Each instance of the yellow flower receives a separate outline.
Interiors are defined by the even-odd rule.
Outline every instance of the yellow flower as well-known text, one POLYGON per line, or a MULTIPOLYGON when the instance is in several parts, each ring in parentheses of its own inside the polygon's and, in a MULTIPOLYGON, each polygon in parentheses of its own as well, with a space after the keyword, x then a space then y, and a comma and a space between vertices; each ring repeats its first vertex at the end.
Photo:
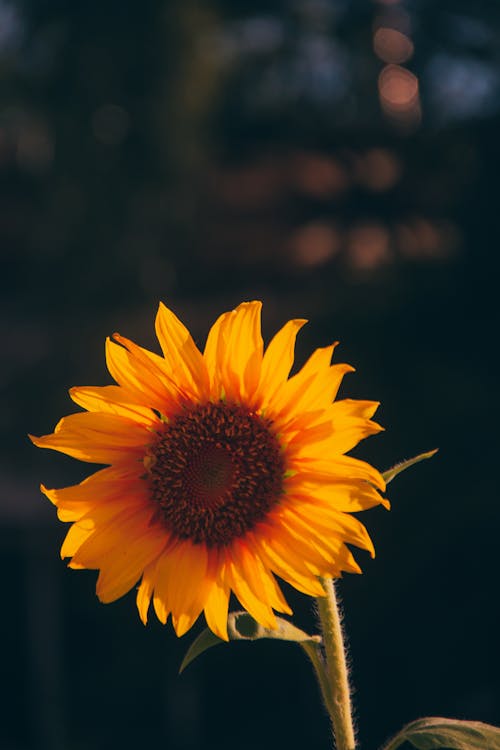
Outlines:
POLYGON ((71 557, 69 567, 98 569, 97 593, 102 603, 118 599, 142 579, 137 591, 137 608, 145 624, 151 599, 158 619, 164 624, 170 614, 177 636, 186 633, 203 610, 209 627, 220 637, 227 640, 228 598, 233 591, 243 607, 264 627, 277 627, 274 611, 292 613, 274 577, 278 576, 308 596, 324 595, 318 576, 340 577, 342 571, 361 572, 346 543, 374 552, 367 530, 351 513, 387 502, 376 491, 385 489, 382 475, 367 463, 345 455, 362 439, 383 429, 371 420, 378 403, 346 399, 333 402, 344 374, 354 369, 346 364, 330 365, 334 345, 316 350, 298 373, 290 377, 296 335, 306 320, 292 319, 276 334, 264 352, 260 321, 261 303, 254 300, 220 316, 211 329, 202 355, 185 326, 161 303, 155 325, 163 357, 146 350, 118 334, 106 342, 107 367, 118 385, 71 388, 71 399, 86 410, 61 419, 52 434, 31 438, 36 446, 57 450, 83 461, 108 465, 73 487, 41 490, 57 507, 60 520, 72 523, 61 549, 62 558, 71 557))

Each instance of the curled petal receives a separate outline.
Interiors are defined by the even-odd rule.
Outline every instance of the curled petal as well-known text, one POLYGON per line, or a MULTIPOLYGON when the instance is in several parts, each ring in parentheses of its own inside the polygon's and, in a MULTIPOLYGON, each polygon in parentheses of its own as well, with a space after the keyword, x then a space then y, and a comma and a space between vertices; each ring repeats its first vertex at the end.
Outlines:
POLYGON ((269 344, 264 354, 258 391, 264 409, 270 403, 275 395, 286 382, 294 361, 295 340, 298 332, 308 320, 302 319, 294 319, 285 324, 275 335, 269 344))
POLYGON ((188 330, 174 314, 164 304, 160 303, 156 320, 156 332, 166 362, 169 368, 172 379, 183 383, 182 389, 201 399, 207 397, 209 392, 208 376, 203 357, 194 342, 188 330))
POLYGON ((235 310, 220 317, 212 328, 207 339, 204 355, 205 362, 211 377, 212 393, 214 398, 226 397, 237 402, 244 400, 250 401, 258 385, 262 363, 263 349, 260 320, 262 306, 259 301, 240 304, 235 310))

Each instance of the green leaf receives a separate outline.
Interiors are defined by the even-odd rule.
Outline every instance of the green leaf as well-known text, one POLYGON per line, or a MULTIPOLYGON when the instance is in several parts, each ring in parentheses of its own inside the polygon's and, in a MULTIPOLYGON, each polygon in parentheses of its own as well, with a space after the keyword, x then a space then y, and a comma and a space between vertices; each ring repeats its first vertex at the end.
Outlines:
POLYGON ((414 721, 407 725, 393 738, 386 745, 382 750, 397 750, 403 743, 408 742, 418 750, 436 750, 440 749, 453 750, 500 750, 500 728, 480 722, 472 721, 465 721, 435 717, 429 717, 414 721))
POLYGON ((393 480, 396 476, 410 467, 422 461, 430 458, 438 452, 438 448, 427 452, 423 453, 405 461, 399 463, 382 473, 383 478, 387 484, 393 480))
POLYGON ((193 642, 186 653, 179 669, 179 674, 183 672, 188 665, 201 654, 210 648, 219 644, 225 643, 226 642, 219 638, 208 628, 201 632, 193 642))
POLYGON ((254 620, 248 613, 244 611, 230 613, 228 619, 228 632, 230 640, 257 640, 262 638, 283 640, 298 643, 308 642, 321 644, 321 636, 312 636, 301 630, 285 619, 280 617, 276 617, 277 625, 276 629, 265 628, 254 620))
MULTIPOLYGON (((240 612, 231 612, 228 617, 228 634, 231 641, 243 640, 252 641, 267 638, 294 642, 304 646, 311 644, 318 646, 321 642, 321 636, 311 636, 298 628, 283 618, 277 617, 277 629, 265 628, 254 620, 247 612, 240 612)), ((183 660, 179 671, 180 673, 196 658, 202 653, 214 646, 225 642, 213 634, 211 630, 205 629, 190 646, 183 660)))

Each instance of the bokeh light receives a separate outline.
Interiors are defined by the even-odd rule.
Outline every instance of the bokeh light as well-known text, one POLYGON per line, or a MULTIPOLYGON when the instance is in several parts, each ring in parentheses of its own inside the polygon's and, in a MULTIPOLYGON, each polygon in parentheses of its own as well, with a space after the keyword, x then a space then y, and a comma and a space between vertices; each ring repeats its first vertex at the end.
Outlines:
POLYGON ((381 60, 387 63, 401 64, 411 59, 414 51, 413 43, 407 36, 396 29, 381 27, 375 30, 373 41, 374 50, 381 60))
POLYGON ((378 86, 381 105, 385 113, 395 121, 406 126, 415 126, 420 122, 421 112, 418 77, 401 65, 388 64, 381 71, 378 80, 378 86))

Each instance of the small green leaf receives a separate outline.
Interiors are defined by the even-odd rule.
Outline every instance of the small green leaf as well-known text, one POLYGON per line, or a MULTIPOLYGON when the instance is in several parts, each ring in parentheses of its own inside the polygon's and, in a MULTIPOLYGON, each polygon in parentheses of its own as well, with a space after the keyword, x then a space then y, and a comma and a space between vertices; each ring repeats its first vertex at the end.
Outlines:
POLYGON ((193 642, 186 653, 179 669, 179 674, 183 672, 188 665, 202 653, 212 647, 225 642, 216 636, 209 628, 203 630, 193 642))
POLYGON ((429 717, 414 721, 407 725, 394 737, 386 745, 382 750, 397 750, 403 743, 408 742, 418 750, 500 750, 500 728, 480 722, 472 721, 465 721, 435 717, 429 717))
POLYGON ((435 455, 439 449, 435 449, 428 452, 420 454, 410 459, 399 463, 382 473, 383 478, 387 484, 399 474, 414 465, 435 455))
MULTIPOLYGON (((231 612, 228 617, 228 634, 231 641, 243 640, 252 641, 265 638, 283 640, 297 643, 301 645, 312 644, 319 645, 321 641, 321 636, 310 636, 283 618, 276 617, 278 627, 273 630, 262 626, 258 623, 245 611, 231 612)), ((180 666, 179 673, 183 671, 192 661, 209 648, 225 642, 212 633, 210 629, 205 629, 194 641, 189 648, 180 666)))

